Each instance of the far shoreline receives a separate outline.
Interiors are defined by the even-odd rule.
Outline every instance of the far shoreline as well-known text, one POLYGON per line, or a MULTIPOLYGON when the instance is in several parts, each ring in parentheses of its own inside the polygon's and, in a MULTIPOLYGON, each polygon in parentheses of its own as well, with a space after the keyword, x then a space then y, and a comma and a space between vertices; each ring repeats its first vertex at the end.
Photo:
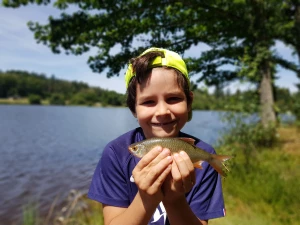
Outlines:
POLYGON ((18 99, 12 98, 0 98, 0 105, 19 105, 38 106, 62 106, 66 107, 70 106, 75 107, 86 107, 105 108, 127 108, 124 106, 104 105, 103 105, 99 102, 95 104, 91 105, 87 104, 83 105, 65 104, 66 105, 58 104, 51 104, 50 105, 49 100, 42 100, 40 104, 30 104, 28 98, 16 98, 18 99))

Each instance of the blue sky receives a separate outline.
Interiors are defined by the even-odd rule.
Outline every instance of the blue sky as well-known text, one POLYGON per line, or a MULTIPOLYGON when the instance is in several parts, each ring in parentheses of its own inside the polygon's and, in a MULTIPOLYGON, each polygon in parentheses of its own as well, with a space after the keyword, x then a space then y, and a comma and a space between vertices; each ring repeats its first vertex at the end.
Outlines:
MULTIPOLYGON (((18 70, 25 70, 31 72, 42 73, 49 77, 52 75, 60 79, 82 81, 92 86, 96 86, 110 90, 114 90, 120 93, 125 93, 124 74, 123 70, 118 77, 106 78, 106 74, 101 74, 93 73, 87 64, 87 60, 90 53, 79 56, 67 55, 63 52, 60 54, 55 54, 46 46, 42 44, 37 44, 33 33, 28 29, 27 24, 28 21, 38 22, 44 25, 50 15, 56 17, 62 12, 50 6, 41 6, 29 5, 31 6, 22 7, 15 9, 0 7, 0 70, 4 71, 13 69, 18 70)), ((295 73, 285 70, 279 68, 277 75, 280 79, 276 80, 276 85, 282 87, 290 89, 291 93, 297 91, 295 84, 300 82, 295 73)), ((289 60, 298 61, 297 57, 292 55, 290 49, 281 43, 277 43, 276 48, 278 53, 289 60)), ((189 50, 184 56, 196 55, 199 49, 194 50, 189 50)), ((229 87, 233 91, 239 87, 239 84, 235 83, 229 87)), ((247 89, 247 84, 242 86, 247 89)))

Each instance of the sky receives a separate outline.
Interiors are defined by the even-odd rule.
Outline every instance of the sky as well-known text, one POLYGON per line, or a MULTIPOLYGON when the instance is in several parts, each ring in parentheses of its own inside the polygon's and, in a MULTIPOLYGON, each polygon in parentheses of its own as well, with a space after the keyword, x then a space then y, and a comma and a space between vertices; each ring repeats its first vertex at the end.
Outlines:
MULTIPOLYGON (((49 77, 53 75, 58 79, 73 81, 81 81, 95 87, 100 87, 104 89, 111 90, 121 93, 125 93, 125 89, 124 76, 125 70, 120 71, 120 75, 111 78, 107 78, 105 73, 93 73, 87 63, 89 55, 94 53, 88 52, 81 56, 67 55, 63 52, 60 54, 55 54, 51 52, 50 48, 42 44, 38 44, 34 38, 34 33, 30 31, 27 25, 28 21, 38 22, 41 24, 46 24, 49 16, 58 17, 62 12, 50 6, 42 6, 31 5, 14 9, 0 6, 0 71, 15 70, 21 70, 43 74, 49 77)), ((279 68, 276 75, 280 78, 274 82, 279 87, 287 88, 292 92, 298 91, 295 85, 300 82, 295 73, 279 68)), ((278 54, 291 61, 297 62, 299 59, 291 54, 292 50, 281 43, 279 41, 276 45, 276 50, 278 54)), ((199 55, 199 48, 194 48, 186 52, 184 57, 199 55)), ((241 87, 239 83, 234 83, 229 86, 231 91, 235 91, 236 89, 241 87)), ((242 85, 242 89, 246 89, 248 85, 242 85)), ((203 87, 203 83, 198 86, 203 87)))

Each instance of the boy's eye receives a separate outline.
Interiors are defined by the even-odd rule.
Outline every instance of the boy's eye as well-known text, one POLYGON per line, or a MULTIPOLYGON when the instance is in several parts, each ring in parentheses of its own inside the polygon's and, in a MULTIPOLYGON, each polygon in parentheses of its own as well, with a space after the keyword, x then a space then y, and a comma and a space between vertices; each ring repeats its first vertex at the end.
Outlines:
POLYGON ((182 98, 180 97, 171 97, 167 99, 168 103, 176 103, 182 101, 182 98))
POLYGON ((154 101, 152 100, 148 100, 143 102, 142 101, 142 105, 149 105, 154 103, 154 101))

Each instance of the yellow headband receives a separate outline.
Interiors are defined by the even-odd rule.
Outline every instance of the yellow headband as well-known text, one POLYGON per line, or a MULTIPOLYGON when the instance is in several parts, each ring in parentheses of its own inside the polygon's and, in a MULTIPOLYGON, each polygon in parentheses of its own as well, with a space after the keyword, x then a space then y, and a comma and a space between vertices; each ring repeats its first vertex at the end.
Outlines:
MULTIPOLYGON (((188 73, 185 62, 183 60, 180 56, 180 55, 175 52, 166 49, 160 48, 156 48, 152 47, 154 48, 150 48, 143 52, 140 56, 144 55, 150 52, 157 51, 163 52, 165 57, 163 59, 161 56, 157 56, 149 66, 149 68, 160 67, 165 66, 174 68, 180 71, 186 78, 188 82, 188 83, 190 87, 190 80, 188 74, 188 73)), ((129 62, 128 68, 125 75, 126 89, 128 88, 129 83, 131 80, 135 75, 133 72, 132 64, 130 63, 129 62)))

